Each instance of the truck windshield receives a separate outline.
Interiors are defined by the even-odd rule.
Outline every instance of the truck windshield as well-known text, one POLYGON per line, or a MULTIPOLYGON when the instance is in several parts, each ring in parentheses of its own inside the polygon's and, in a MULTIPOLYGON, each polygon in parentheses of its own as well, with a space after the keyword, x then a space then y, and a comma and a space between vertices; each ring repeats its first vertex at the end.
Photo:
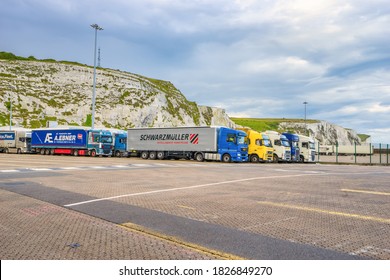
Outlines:
POLYGON ((272 147, 271 141, 268 139, 263 139, 262 142, 264 146, 268 147, 272 147))
POLYGON ((313 142, 309 142, 309 147, 311 150, 315 150, 315 143, 313 142))
POLYGON ((101 143, 112 143, 112 141, 113 141, 111 136, 102 136, 101 139, 101 143))
POLYGON ((296 141, 292 141, 292 146, 297 148, 298 146, 298 142, 296 141))
POLYGON ((237 144, 241 145, 244 144, 245 144, 245 137, 241 136, 238 136, 237 139, 237 144))
POLYGON ((282 139, 284 140, 281 141, 283 146, 286 147, 290 147, 289 141, 287 140, 282 139))

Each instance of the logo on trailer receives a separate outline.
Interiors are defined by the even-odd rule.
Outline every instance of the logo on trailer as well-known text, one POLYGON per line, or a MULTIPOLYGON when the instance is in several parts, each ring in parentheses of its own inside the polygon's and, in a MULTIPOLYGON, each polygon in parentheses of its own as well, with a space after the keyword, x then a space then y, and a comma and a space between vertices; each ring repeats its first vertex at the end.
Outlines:
POLYGON ((190 142, 193 144, 198 144, 199 142, 199 134, 190 134, 190 142))
POLYGON ((81 133, 77 135, 77 139, 82 140, 83 136, 81 133))

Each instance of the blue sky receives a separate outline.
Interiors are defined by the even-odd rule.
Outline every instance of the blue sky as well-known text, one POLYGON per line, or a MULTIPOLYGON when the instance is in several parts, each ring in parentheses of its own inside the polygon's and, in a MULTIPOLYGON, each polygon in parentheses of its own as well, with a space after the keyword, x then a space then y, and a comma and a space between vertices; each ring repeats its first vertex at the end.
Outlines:
POLYGON ((390 6, 388 0, 346 0, 342 1, 332 0, 207 0, 113 0, 107 1, 81 0, 1 0, 0 19, 0 50, 12 52, 18 55, 74 61, 93 65, 94 31, 89 24, 97 23, 105 29, 98 33, 98 44, 101 50, 101 66, 121 70, 170 81, 190 100, 199 104, 225 108, 229 116, 271 118, 275 117, 304 118, 304 101, 308 101, 307 118, 324 120, 371 135, 373 142, 390 143, 390 6))

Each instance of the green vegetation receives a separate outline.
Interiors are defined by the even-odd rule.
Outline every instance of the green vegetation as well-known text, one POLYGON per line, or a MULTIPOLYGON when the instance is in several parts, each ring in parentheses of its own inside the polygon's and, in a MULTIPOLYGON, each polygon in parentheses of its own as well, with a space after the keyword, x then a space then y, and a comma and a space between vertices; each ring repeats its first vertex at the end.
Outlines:
POLYGON ((364 142, 370 137, 372 136, 365 134, 358 134, 358 136, 362 142, 364 142))
POLYGON ((0 52, 0 59, 7 60, 17 60, 32 61, 51 62, 57 62, 65 64, 81 66, 87 66, 87 65, 76 62, 64 61, 57 61, 53 59, 49 58, 50 59, 37 59, 33 56, 29 56, 28 58, 23 57, 14 55, 13 53, 7 52, 0 52))
MULTIPOLYGON (((302 123, 306 122, 302 119, 296 119, 274 118, 276 119, 268 118, 233 118, 232 116, 231 120, 237 124, 243 126, 252 128, 254 130, 258 131, 262 131, 271 130, 278 131, 279 124, 283 122, 292 123, 302 123)), ((315 123, 320 122, 317 120, 306 120, 307 123, 315 123)))
POLYGON ((91 127, 92 125, 92 115, 90 114, 88 114, 86 120, 83 124, 83 126, 91 127))

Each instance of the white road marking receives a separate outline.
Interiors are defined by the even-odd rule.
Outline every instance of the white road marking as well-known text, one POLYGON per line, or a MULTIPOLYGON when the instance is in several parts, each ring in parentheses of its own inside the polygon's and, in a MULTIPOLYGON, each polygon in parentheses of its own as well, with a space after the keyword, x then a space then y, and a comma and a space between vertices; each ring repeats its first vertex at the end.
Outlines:
POLYGON ((293 175, 271 176, 255 177, 235 180, 218 182, 198 185, 191 186, 178 188, 165 189, 146 192, 127 194, 109 197, 90 200, 75 203, 64 205, 64 207, 69 207, 96 202, 116 199, 120 198, 137 196, 153 194, 160 193, 176 191, 192 189, 200 188, 219 185, 252 181, 256 180, 273 179, 284 178, 299 177, 316 175, 318 174, 297 174, 293 175))

